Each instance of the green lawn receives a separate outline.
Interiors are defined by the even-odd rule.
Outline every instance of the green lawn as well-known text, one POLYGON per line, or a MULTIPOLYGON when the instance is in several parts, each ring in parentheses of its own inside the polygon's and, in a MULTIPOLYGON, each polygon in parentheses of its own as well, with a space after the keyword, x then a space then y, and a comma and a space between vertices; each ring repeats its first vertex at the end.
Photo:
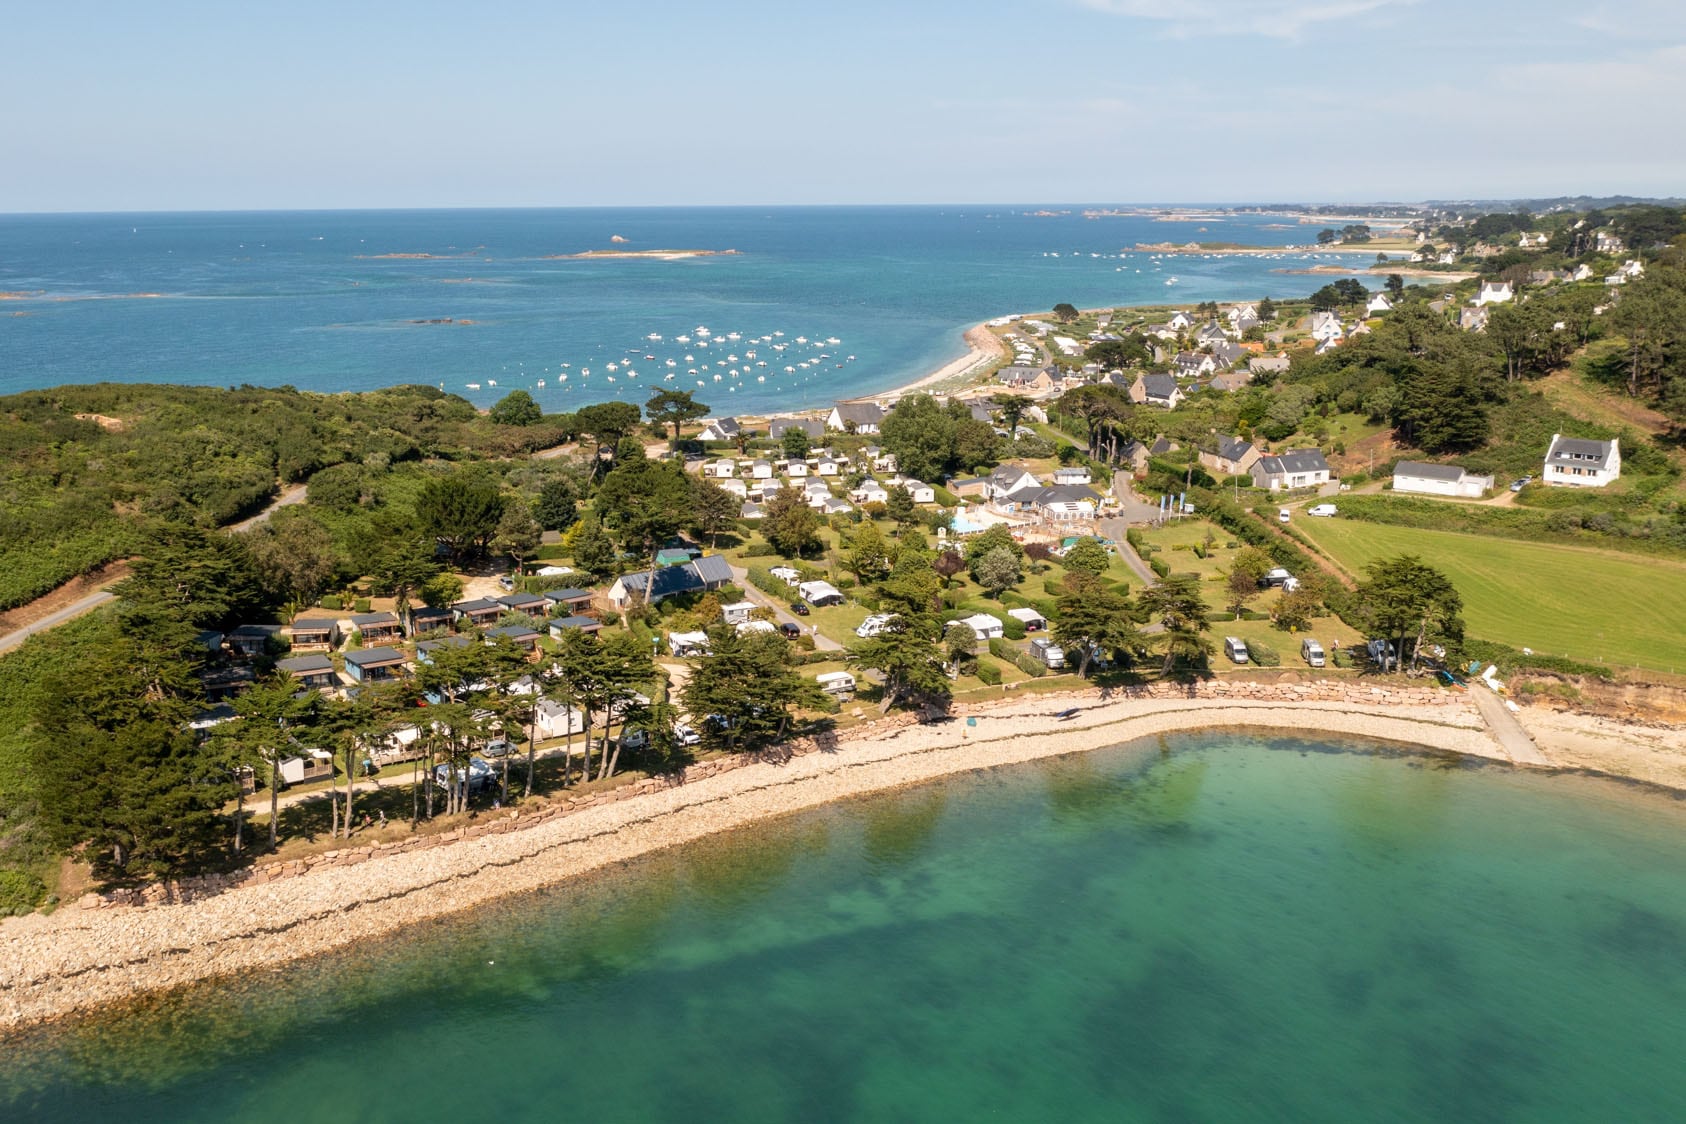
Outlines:
POLYGON ((1588 548, 1390 526, 1339 519, 1305 519, 1295 525, 1356 576, 1373 559, 1412 552, 1445 572, 1462 594, 1468 634, 1547 654, 1678 673, 1686 670, 1686 564, 1588 548))

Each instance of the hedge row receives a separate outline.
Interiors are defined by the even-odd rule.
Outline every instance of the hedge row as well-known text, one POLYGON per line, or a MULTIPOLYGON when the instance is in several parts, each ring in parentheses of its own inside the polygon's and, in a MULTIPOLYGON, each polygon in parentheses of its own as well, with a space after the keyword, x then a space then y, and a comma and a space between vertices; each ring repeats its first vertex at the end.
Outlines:
POLYGON ((1017 661, 1018 651, 1003 638, 994 638, 988 641, 988 649, 990 653, 998 658, 1011 662, 1017 661))
POLYGON ((1002 681, 1002 671, 997 665, 986 659, 980 657, 977 661, 975 672, 976 677, 985 684, 990 686, 999 685, 1002 681))
POLYGON ((1277 667, 1281 665, 1281 656, 1274 648, 1265 643, 1257 641, 1248 641, 1248 652, 1251 662, 1262 667, 1277 667))

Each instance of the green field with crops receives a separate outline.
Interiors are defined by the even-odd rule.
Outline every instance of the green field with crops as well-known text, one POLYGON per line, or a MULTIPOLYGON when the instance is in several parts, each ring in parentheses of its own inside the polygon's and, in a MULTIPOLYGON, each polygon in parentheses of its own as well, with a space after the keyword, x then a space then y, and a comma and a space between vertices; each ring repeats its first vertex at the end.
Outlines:
POLYGON ((1297 520, 1295 526, 1356 577, 1362 578, 1364 565, 1376 559, 1412 552, 1448 574, 1463 597, 1468 635, 1556 656, 1679 673, 1686 672, 1686 564, 1587 548, 1409 528, 1336 518, 1297 520))

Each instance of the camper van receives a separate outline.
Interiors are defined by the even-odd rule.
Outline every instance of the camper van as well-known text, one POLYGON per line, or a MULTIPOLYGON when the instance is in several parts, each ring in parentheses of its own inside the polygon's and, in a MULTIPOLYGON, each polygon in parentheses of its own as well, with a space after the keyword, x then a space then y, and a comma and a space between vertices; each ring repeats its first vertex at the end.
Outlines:
POLYGON ((1279 522, 1285 524, 1291 522, 1291 512, 1289 508, 1284 507, 1279 509, 1278 518, 1279 522))
POLYGON ((1249 662, 1249 654, 1246 644, 1242 639, 1234 637, 1225 637, 1224 646, 1225 655, 1233 662, 1237 664, 1245 664, 1249 662))
POLYGON ((856 680, 851 673, 844 671, 820 673, 816 677, 816 681, 824 692, 831 695, 846 697, 852 695, 856 686, 856 680))
POLYGON ((1040 637, 1030 640, 1029 651, 1032 656, 1051 670, 1062 670, 1066 664, 1062 647, 1050 639, 1040 637))
POLYGON ((1316 668, 1326 667, 1326 656, 1319 642, 1313 638, 1308 637, 1302 640, 1301 651, 1302 657, 1309 666, 1316 668))

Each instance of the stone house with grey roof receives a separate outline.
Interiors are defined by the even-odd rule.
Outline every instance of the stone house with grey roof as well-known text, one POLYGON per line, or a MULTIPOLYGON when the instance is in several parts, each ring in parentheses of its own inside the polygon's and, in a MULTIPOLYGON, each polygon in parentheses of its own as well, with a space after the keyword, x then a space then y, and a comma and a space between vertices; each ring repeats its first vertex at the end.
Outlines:
POLYGON ((1330 482, 1331 468, 1319 450, 1290 450, 1278 455, 1260 457, 1250 469, 1254 486, 1272 491, 1317 487, 1330 482))

